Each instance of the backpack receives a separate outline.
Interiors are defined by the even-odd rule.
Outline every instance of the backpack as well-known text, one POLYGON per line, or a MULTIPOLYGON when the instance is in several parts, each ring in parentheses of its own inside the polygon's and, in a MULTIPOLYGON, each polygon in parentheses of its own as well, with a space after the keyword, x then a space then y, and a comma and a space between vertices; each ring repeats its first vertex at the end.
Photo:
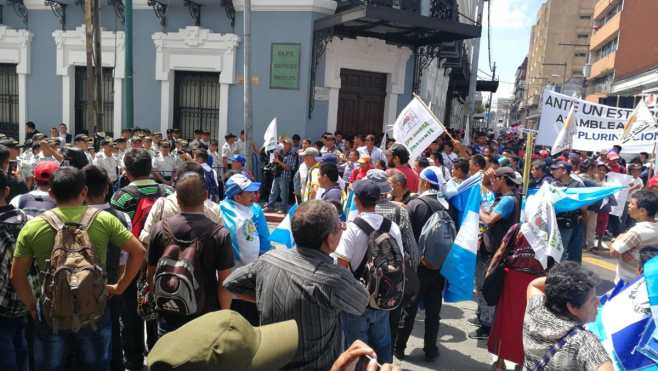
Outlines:
POLYGON ((199 276, 201 264, 200 259, 202 243, 200 238, 196 238, 191 241, 183 241, 176 239, 167 222, 163 220, 162 227, 165 237, 169 242, 158 262, 155 270, 153 294, 156 309, 159 313, 186 317, 196 315, 204 308, 206 300, 203 280, 199 276))
POLYGON ((30 219, 35 217, 39 215, 48 210, 55 208, 56 206, 55 202, 48 196, 42 196, 28 193, 21 196, 17 208, 22 210, 30 219))
POLYGON ((216 203, 220 201, 222 196, 220 191, 220 187, 215 177, 213 170, 206 170, 204 167, 204 180, 206 187, 208 191, 208 196, 210 200, 216 203))
POLYGON ((92 246, 88 233, 88 228, 102 210, 87 207, 79 223, 65 223, 52 211, 46 211, 41 216, 56 232, 50 259, 46 261, 47 270, 44 274, 42 290, 43 315, 53 331, 64 330, 79 331, 83 326, 90 325, 95 328, 95 322, 104 315, 107 298, 105 271, 100 267, 99 260, 92 246))
POLYGON ((418 198, 433 212, 430 218, 424 223, 418 240, 418 244, 421 255, 421 259, 427 267, 436 270, 440 269, 454 242, 457 233, 454 222, 449 213, 440 205, 438 209, 434 210, 429 202, 421 197, 418 198))
POLYGON ((145 195, 141 193, 137 187, 133 188, 129 187, 124 188, 124 191, 132 195, 133 197, 138 199, 138 202, 136 206, 136 210, 131 221, 131 233, 138 239, 140 238, 140 234, 143 228, 147 218, 156 200, 160 197, 165 195, 164 185, 158 184, 158 193, 151 195, 145 195))
POLYGON ((361 263, 355 272, 355 277, 365 285, 369 293, 369 306, 374 309, 385 310, 394 310, 401 304, 404 294, 405 279, 404 260, 401 249, 394 238, 390 233, 392 222, 384 217, 382 224, 378 230, 374 230, 368 222, 358 216, 353 222, 368 236, 368 245, 366 253, 361 263))

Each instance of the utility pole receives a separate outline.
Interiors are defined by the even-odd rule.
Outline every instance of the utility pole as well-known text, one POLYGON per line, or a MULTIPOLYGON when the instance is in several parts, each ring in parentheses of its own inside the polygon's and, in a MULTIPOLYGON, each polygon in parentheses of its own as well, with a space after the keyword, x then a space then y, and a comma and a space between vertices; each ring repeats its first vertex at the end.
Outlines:
MULTIPOLYGON (((124 121, 127 128, 131 129, 133 128, 134 112, 133 89, 133 4, 132 0, 124 0, 125 30, 125 77, 124 84, 125 88, 124 109, 125 114, 124 121)), ((120 133, 114 133, 116 137, 120 133)))
MULTIPOLYGON (((470 144, 470 127, 472 122, 472 118, 475 113, 475 97, 477 82, 477 75, 479 60, 480 43, 481 37, 474 41, 471 62, 471 69, 469 85, 469 93, 467 101, 467 118, 464 136, 464 144, 470 144)), ((478 5, 477 24, 482 25, 483 12, 485 0, 478 0, 478 5)))
POLYGON ((87 109, 86 120, 86 124, 84 128, 88 130, 95 125, 96 115, 96 105, 94 100, 95 94, 94 56, 94 37, 93 14, 93 0, 85 0, 84 16, 85 18, 85 36, 86 58, 86 92, 85 96, 87 109))
MULTIPOLYGON (((493 92, 490 92, 487 110, 486 125, 487 129, 490 129, 490 125, 491 111, 492 104, 493 92)), ((495 62, 494 62, 492 74, 492 80, 495 80, 496 74, 495 76, 496 70, 496 66, 495 62)))
POLYGON ((94 126, 92 126, 92 130, 90 130, 90 134, 94 134, 99 131, 104 131, 103 126, 103 120, 104 112, 102 90, 103 90, 102 63, 101 35, 100 16, 100 7, 99 0, 93 0, 93 16, 92 21, 93 25, 94 47, 94 64, 95 82, 94 99, 96 106, 96 117, 94 126))
POLYGON ((243 79, 244 87, 244 127, 245 137, 244 142, 246 158, 246 165, 248 170, 252 171, 252 156, 251 151, 253 140, 252 96, 251 77, 251 0, 244 0, 243 21, 243 30, 244 62, 244 75, 243 79))

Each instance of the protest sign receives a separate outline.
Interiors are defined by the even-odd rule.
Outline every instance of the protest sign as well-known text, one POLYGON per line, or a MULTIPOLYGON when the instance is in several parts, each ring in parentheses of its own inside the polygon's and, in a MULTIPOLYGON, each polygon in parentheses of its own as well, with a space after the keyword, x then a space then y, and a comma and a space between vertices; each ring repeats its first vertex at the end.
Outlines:
POLYGON ((414 97, 411 101, 401 112, 393 126, 393 134, 396 142, 404 145, 410 153, 410 158, 415 159, 438 137, 445 131, 443 124, 439 122, 418 97, 414 97))
POLYGON ((621 217, 623 213, 629 193, 629 186, 633 179, 630 175, 612 172, 608 172, 606 176, 607 178, 604 184, 607 186, 623 186, 624 188, 615 193, 614 196, 617 204, 611 208, 610 215, 621 217))
MULTIPOLYGON (((597 104, 573 97, 546 90, 540 103, 541 114, 536 144, 549 146, 553 144, 573 106, 576 128, 572 144, 572 149, 576 150, 593 151, 608 150, 614 145, 622 145, 622 153, 628 153, 651 152, 658 137, 658 128, 654 127, 633 135, 631 139, 623 144, 622 139, 625 125, 634 110, 597 104)), ((652 113, 655 119, 658 112, 654 109, 652 113)))

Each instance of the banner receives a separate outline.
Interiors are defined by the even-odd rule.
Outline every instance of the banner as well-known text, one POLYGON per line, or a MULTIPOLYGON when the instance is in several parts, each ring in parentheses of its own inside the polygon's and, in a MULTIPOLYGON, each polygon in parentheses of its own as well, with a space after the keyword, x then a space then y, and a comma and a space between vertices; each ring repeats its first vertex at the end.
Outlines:
POLYGON ((611 208, 610 215, 621 217, 623 213, 628 197, 629 193, 629 184, 633 181, 633 177, 629 175, 612 172, 608 172, 606 176, 607 178, 603 185, 608 186, 619 186, 624 187, 614 194, 617 204, 611 208))
MULTIPOLYGON (((626 143, 622 143, 624 128, 634 110, 591 103, 587 101, 546 90, 543 95, 540 104, 541 114, 536 144, 550 146, 554 143, 572 107, 573 107, 576 127, 571 149, 577 150, 592 151, 609 150, 614 145, 622 145, 622 153, 652 152, 655 140, 658 140, 658 128, 647 129, 635 135, 626 143)), ((655 108, 652 113, 656 117, 658 112, 655 108)))
POLYGON ((397 143, 403 144, 410 153, 410 159, 414 160, 438 137, 445 131, 443 124, 439 122, 421 101, 415 96, 411 101, 401 112, 393 126, 393 135, 397 143))
POLYGON ((265 147, 265 151, 267 152, 275 150, 278 142, 277 133, 277 118, 275 117, 271 121, 266 130, 264 136, 264 143, 263 147, 265 147))

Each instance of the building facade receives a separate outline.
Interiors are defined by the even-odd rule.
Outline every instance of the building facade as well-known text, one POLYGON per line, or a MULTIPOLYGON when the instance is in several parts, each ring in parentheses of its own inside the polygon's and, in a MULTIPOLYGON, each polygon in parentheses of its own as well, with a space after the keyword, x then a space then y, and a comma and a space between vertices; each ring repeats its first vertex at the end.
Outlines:
MULTIPOLYGON (((296 134, 314 138, 324 132, 339 130, 348 135, 368 132, 379 134, 391 123, 421 85, 435 87, 428 67, 464 45, 462 40, 480 37, 481 27, 460 18, 460 2, 466 9, 476 1, 438 0, 370 1, 294 0, 252 0, 252 77, 254 136, 258 142, 273 117, 278 118, 280 136, 296 134)), ((161 0, 134 0, 134 126, 159 131, 179 127, 187 137, 196 129, 209 130, 214 138, 222 138, 229 132, 238 133, 243 126, 243 6, 241 0, 205 0, 183 1, 161 0)), ((121 0, 102 1, 103 123, 93 128, 86 123, 85 86, 85 37, 82 1, 5 0, 1 3, 0 32, 0 96, 9 96, 7 105, 0 102, 0 123, 8 130, 23 130, 23 122, 34 121, 42 133, 64 121, 76 133, 83 129, 118 133, 124 126, 123 94, 125 45, 121 0)), ((448 95, 453 73, 447 81, 438 83, 448 95)), ((461 56, 452 64, 461 66, 468 56, 461 56)))
POLYGON ((514 93, 512 104, 510 108, 510 122, 511 126, 515 126, 520 125, 527 112, 525 98, 525 92, 527 84, 526 79, 528 57, 526 56, 515 72, 514 93))
POLYGON ((647 31, 651 26, 658 11, 658 2, 635 0, 598 0, 595 5, 593 17, 593 30, 590 41, 590 49, 591 69, 588 79, 588 100, 596 102, 603 99, 614 105, 633 105, 635 101, 634 96, 654 95, 658 90, 658 42, 647 31), (621 101, 616 103, 612 101, 621 101))
POLYGON ((536 22, 532 28, 528 55, 526 79, 525 102, 528 112, 526 118, 528 127, 536 127, 538 116, 537 109, 540 97, 545 87, 551 85, 559 89, 567 87, 569 82, 583 75, 583 67, 587 61, 587 41, 591 32, 593 7, 595 0, 548 0, 543 3, 538 12, 536 22))

